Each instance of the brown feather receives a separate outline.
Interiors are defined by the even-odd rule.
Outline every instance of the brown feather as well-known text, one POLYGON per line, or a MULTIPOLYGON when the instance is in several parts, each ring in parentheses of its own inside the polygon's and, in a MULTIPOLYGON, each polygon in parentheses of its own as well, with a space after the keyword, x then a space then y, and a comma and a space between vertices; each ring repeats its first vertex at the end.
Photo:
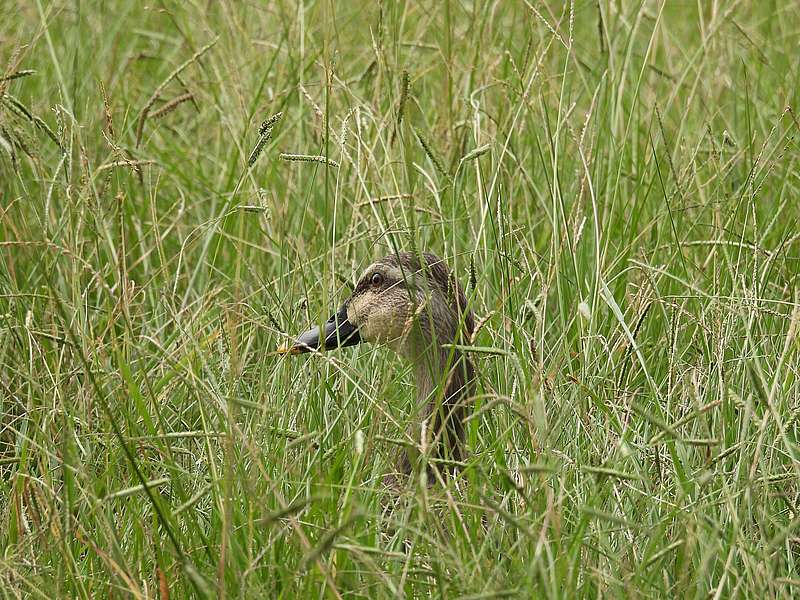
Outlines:
MULTIPOLYGON (((468 344, 475 326, 474 316, 468 305, 465 293, 444 261, 434 254, 425 252, 421 257, 413 253, 399 253, 382 258, 375 263, 400 268, 406 277, 422 275, 430 290, 431 307, 417 316, 419 328, 422 333, 422 347, 413 347, 410 358, 414 359, 418 402, 425 404, 422 413, 407 434, 414 440, 420 420, 427 420, 429 429, 430 457, 438 460, 462 462, 465 457, 465 419, 470 409, 475 386, 475 372, 469 357, 459 350, 444 345, 468 344)), ((407 452, 401 452, 396 463, 396 470, 406 476, 414 469, 407 452)), ((396 477, 388 476, 387 483, 396 484, 396 477)))

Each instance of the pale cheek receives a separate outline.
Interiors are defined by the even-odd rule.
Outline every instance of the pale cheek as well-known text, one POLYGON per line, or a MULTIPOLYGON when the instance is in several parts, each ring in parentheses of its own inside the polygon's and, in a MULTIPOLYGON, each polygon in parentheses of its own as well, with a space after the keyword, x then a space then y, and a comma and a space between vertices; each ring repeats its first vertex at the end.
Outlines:
POLYGON ((354 303, 348 307, 347 316, 349 321, 358 328, 360 337, 362 341, 373 342, 378 341, 375 337, 375 329, 372 325, 372 317, 367 318, 369 311, 364 309, 363 304, 357 305, 354 303))
POLYGON ((367 321, 368 334, 374 341, 381 342, 387 342, 393 340, 401 335, 402 325, 398 326, 397 319, 397 315, 386 312, 372 313, 367 321))
MULTIPOLYGON (((347 318, 349 322, 359 328, 363 322, 361 315, 356 309, 354 305, 350 304, 347 309, 347 318)), ((362 339, 363 337, 363 331, 362 333, 362 339)))
POLYGON ((382 310, 373 308, 373 310, 368 311, 368 315, 360 322, 359 329, 363 340, 379 343, 391 343, 404 335, 405 315, 405 311, 395 310, 382 310))

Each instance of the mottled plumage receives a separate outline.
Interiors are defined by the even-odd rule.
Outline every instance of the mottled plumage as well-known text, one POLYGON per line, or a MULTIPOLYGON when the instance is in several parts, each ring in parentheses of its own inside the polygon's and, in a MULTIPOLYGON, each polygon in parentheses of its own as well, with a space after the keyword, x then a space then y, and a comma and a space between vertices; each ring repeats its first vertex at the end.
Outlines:
MULTIPOLYGON (((443 260, 432 254, 399 253, 386 256, 374 262, 363 272, 352 294, 326 325, 323 332, 316 328, 302 334, 289 350, 295 352, 324 347, 329 349, 359 342, 370 342, 386 344, 413 364, 417 388, 417 415, 408 433, 416 445, 427 450, 429 458, 461 462, 464 458, 465 420, 474 390, 474 371, 468 356, 453 346, 468 344, 474 329, 474 316, 468 307, 464 292, 443 260)), ((408 475, 413 469, 417 451, 402 451, 396 462, 396 473, 387 477, 387 483, 394 486, 398 481, 396 475, 408 475)))

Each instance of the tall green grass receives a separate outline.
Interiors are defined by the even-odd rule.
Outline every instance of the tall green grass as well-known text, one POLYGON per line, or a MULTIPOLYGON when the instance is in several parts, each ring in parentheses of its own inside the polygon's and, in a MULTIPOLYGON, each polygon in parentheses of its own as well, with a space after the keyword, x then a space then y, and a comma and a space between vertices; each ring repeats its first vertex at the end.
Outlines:
POLYGON ((800 12, 795 2, 524 1, 181 3, 31 1, 0 6, 0 399, 0 589, 5 597, 370 597, 784 597, 800 587, 798 489, 800 198, 800 12), (366 263, 396 248, 430 250, 448 258, 483 325, 476 340, 480 395, 468 430, 469 462, 458 481, 428 488, 414 481, 400 498, 390 499, 380 483, 412 412, 413 383, 408 368, 386 349, 364 346, 315 357, 282 358, 273 350, 290 335, 328 316, 366 263), (280 112, 269 133, 259 125, 280 112))

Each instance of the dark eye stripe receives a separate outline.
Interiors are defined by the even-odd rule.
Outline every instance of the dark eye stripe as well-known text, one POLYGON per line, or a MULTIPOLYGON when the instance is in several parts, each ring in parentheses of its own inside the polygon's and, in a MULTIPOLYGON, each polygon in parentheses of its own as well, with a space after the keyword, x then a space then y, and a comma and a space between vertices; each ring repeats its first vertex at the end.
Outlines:
POLYGON ((371 289, 375 289, 380 292, 387 291, 404 285, 404 281, 400 279, 378 272, 372 272, 361 279, 357 284, 351 295, 360 295, 371 289), (381 283, 378 285, 373 284, 372 279, 375 274, 381 275, 382 279, 381 283))

